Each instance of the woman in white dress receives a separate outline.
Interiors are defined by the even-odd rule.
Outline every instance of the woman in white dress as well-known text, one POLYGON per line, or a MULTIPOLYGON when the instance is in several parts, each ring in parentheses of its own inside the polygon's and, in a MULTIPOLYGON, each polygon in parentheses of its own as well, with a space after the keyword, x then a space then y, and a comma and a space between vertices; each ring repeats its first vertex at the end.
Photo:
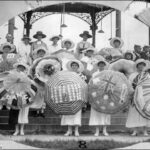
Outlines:
MULTIPOLYGON (((29 94, 27 93, 22 93, 18 96, 17 96, 14 94, 12 94, 7 97, 8 99, 7 103, 6 103, 9 108, 10 106, 9 119, 9 123, 11 126, 15 126, 15 131, 13 135, 18 135, 20 131, 20 135, 24 135, 24 125, 28 123, 29 104, 33 103, 29 100, 31 100, 29 94), (20 126, 20 130, 19 128, 20 126)), ((28 72, 28 67, 25 63, 21 62, 17 62, 19 63, 14 64, 14 67, 17 72, 21 72, 27 74, 28 72)))
MULTIPOLYGON (((72 135, 73 130, 73 126, 75 126, 75 136, 79 136, 79 132, 78 129, 80 125, 81 127, 81 110, 79 110, 76 114, 72 115, 63 115, 61 120, 61 124, 62 126, 66 125, 68 126, 68 130, 65 134, 65 136, 69 136, 72 135)), ((67 65, 67 69, 70 71, 76 72, 83 80, 86 80, 86 78, 82 73, 84 69, 84 67, 82 63, 80 61, 76 60, 72 60, 68 62, 67 65)))
POLYGON ((52 43, 52 44, 48 46, 49 50, 49 54, 51 54, 55 52, 60 50, 61 48, 59 44, 58 43, 60 39, 60 36, 56 35, 53 35, 50 39, 50 40, 52 43))
MULTIPOLYGON (((96 126, 96 131, 94 135, 97 136, 99 136, 100 126, 103 126, 103 135, 107 136, 109 135, 107 131, 107 126, 111 124, 111 116, 108 114, 101 113, 97 111, 91 107, 91 111, 90 115, 89 126, 96 126)), ((98 71, 93 74, 93 76, 94 78, 97 74, 106 69, 107 66, 107 62, 104 60, 102 60, 97 63, 98 71)))
MULTIPOLYGON (((128 128, 132 128, 133 130, 132 136, 136 136, 138 133, 138 129, 142 128, 143 130, 142 129, 144 136, 148 136, 147 129, 145 128, 150 127, 150 120, 147 119, 141 116, 140 114, 136 109, 133 102, 132 103, 130 107, 126 123, 126 127, 128 128)), ((132 84, 133 88, 136 88, 136 85, 138 81, 137 78, 138 80, 138 75, 144 72, 144 70, 146 66, 146 61, 143 59, 138 59, 136 62, 136 64, 137 72, 133 73, 129 78, 130 83, 132 84)))

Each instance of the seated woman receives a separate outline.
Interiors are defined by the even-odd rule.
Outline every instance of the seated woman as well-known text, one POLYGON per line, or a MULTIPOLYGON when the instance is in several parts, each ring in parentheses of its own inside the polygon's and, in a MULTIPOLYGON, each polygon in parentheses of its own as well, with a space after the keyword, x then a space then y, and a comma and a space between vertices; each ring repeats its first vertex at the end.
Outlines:
POLYGON ((131 51, 126 51, 124 54, 124 59, 129 60, 135 61, 133 60, 135 60, 135 56, 133 52, 131 51))
POLYGON ((110 45, 114 48, 110 49, 110 52, 109 53, 112 58, 112 60, 116 60, 122 58, 123 56, 122 50, 121 49, 124 43, 123 40, 118 37, 114 37, 116 38, 112 38, 110 42, 110 45))
POLYGON ((68 51, 69 52, 70 52, 74 53, 74 49, 73 51, 74 46, 74 42, 73 41, 69 39, 66 39, 62 41, 62 47, 63 49, 68 51))
POLYGON ((40 47, 36 49, 35 49, 33 53, 33 56, 32 57, 34 62, 36 59, 39 59, 46 56, 47 54, 47 49, 46 51, 45 47, 40 47))
POLYGON ((15 50, 13 45, 9 43, 5 43, 1 45, 0 50, 1 53, 0 58, 0 72, 8 71, 13 69, 13 64, 18 61, 16 60, 19 59, 19 55, 15 54, 12 54, 14 50, 15 50))

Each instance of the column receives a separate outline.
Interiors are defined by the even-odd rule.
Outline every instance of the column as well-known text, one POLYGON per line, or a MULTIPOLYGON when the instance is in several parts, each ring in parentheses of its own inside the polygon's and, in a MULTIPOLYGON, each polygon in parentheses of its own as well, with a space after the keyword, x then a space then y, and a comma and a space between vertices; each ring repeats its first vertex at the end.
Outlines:
POLYGON ((25 22, 24 27, 26 30, 25 34, 28 36, 30 36, 30 30, 32 26, 30 23, 30 22, 32 15, 32 11, 30 11, 26 13, 26 15, 27 21, 25 22))
POLYGON ((14 35, 14 30, 15 22, 15 18, 13 18, 9 20, 8 23, 8 33, 12 35, 13 37, 14 35))
POLYGON ((116 37, 121 37, 121 11, 117 10, 116 11, 116 37))
POLYGON ((96 22, 95 18, 96 20, 96 14, 94 10, 94 8, 91 13, 90 12, 92 22, 92 26, 91 24, 90 28, 92 31, 92 37, 93 35, 92 40, 92 44, 95 48, 96 42, 96 33, 97 27, 96 22))

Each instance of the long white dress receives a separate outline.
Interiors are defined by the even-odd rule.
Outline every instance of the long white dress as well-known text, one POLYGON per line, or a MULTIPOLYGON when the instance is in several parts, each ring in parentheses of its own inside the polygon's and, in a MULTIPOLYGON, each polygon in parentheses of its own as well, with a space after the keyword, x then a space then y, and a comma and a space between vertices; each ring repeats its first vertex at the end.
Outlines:
MULTIPOLYGON (((126 127, 128 128, 143 127, 150 127, 150 120, 146 119, 147 118, 142 117, 136 109, 135 106, 130 106, 128 115, 126 123, 126 127)), ((132 74, 131 75, 129 78, 130 83, 132 83, 134 79, 138 74, 137 72, 132 74)))
MULTIPOLYGON (((89 122, 89 126, 93 126, 106 125, 110 125, 111 123, 111 115, 103 113, 101 113, 95 110, 91 107, 90 118, 89 122)), ((93 76, 93 77, 97 75, 100 71, 98 71, 94 73, 93 76)))
POLYGON ((64 126, 68 125, 69 126, 77 126, 75 125, 80 126, 81 126, 81 110, 79 111, 74 115, 63 115, 61 119, 61 125, 64 126))

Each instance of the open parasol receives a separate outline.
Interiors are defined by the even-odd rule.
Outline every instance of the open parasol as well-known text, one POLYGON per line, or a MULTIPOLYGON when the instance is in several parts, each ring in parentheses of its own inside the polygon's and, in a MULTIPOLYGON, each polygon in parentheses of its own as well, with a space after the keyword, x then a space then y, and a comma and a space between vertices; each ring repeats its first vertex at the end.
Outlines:
POLYGON ((109 70, 104 70, 90 80, 89 85, 89 101, 91 105, 95 110, 103 113, 112 114, 116 113, 124 108, 128 105, 133 91, 132 88, 127 79, 122 73, 109 70))
MULTIPOLYGON (((38 78, 39 81, 38 84, 41 82, 42 83, 44 82, 44 83, 46 82, 46 78, 49 78, 45 75, 44 71, 44 67, 47 65, 52 65, 54 68, 54 72, 60 71, 61 69, 61 62, 58 58, 53 56, 48 56, 50 57, 46 57, 36 60, 33 64, 30 69, 30 74, 32 78, 38 78)), ((41 84, 39 84, 41 85, 43 84, 41 84)))
POLYGON ((27 77, 27 75, 22 72, 12 71, 5 77, 5 78, 3 82, 4 88, 7 91, 11 93, 15 93, 13 94, 20 95, 22 93, 27 92, 33 95, 35 94, 34 90, 32 88, 33 84, 34 84, 32 80, 27 77))
POLYGON ((143 74, 143 75, 138 82, 137 86, 135 90, 134 101, 135 106, 138 112, 145 118, 150 119, 150 79, 149 74, 145 73, 147 74, 143 74))
POLYGON ((87 84, 81 79, 79 75, 74 72, 64 71, 59 71, 52 76, 47 83, 46 90, 46 101, 47 103, 50 107, 56 114, 67 115, 72 115, 78 112, 83 106, 86 102, 87 88, 87 84))

